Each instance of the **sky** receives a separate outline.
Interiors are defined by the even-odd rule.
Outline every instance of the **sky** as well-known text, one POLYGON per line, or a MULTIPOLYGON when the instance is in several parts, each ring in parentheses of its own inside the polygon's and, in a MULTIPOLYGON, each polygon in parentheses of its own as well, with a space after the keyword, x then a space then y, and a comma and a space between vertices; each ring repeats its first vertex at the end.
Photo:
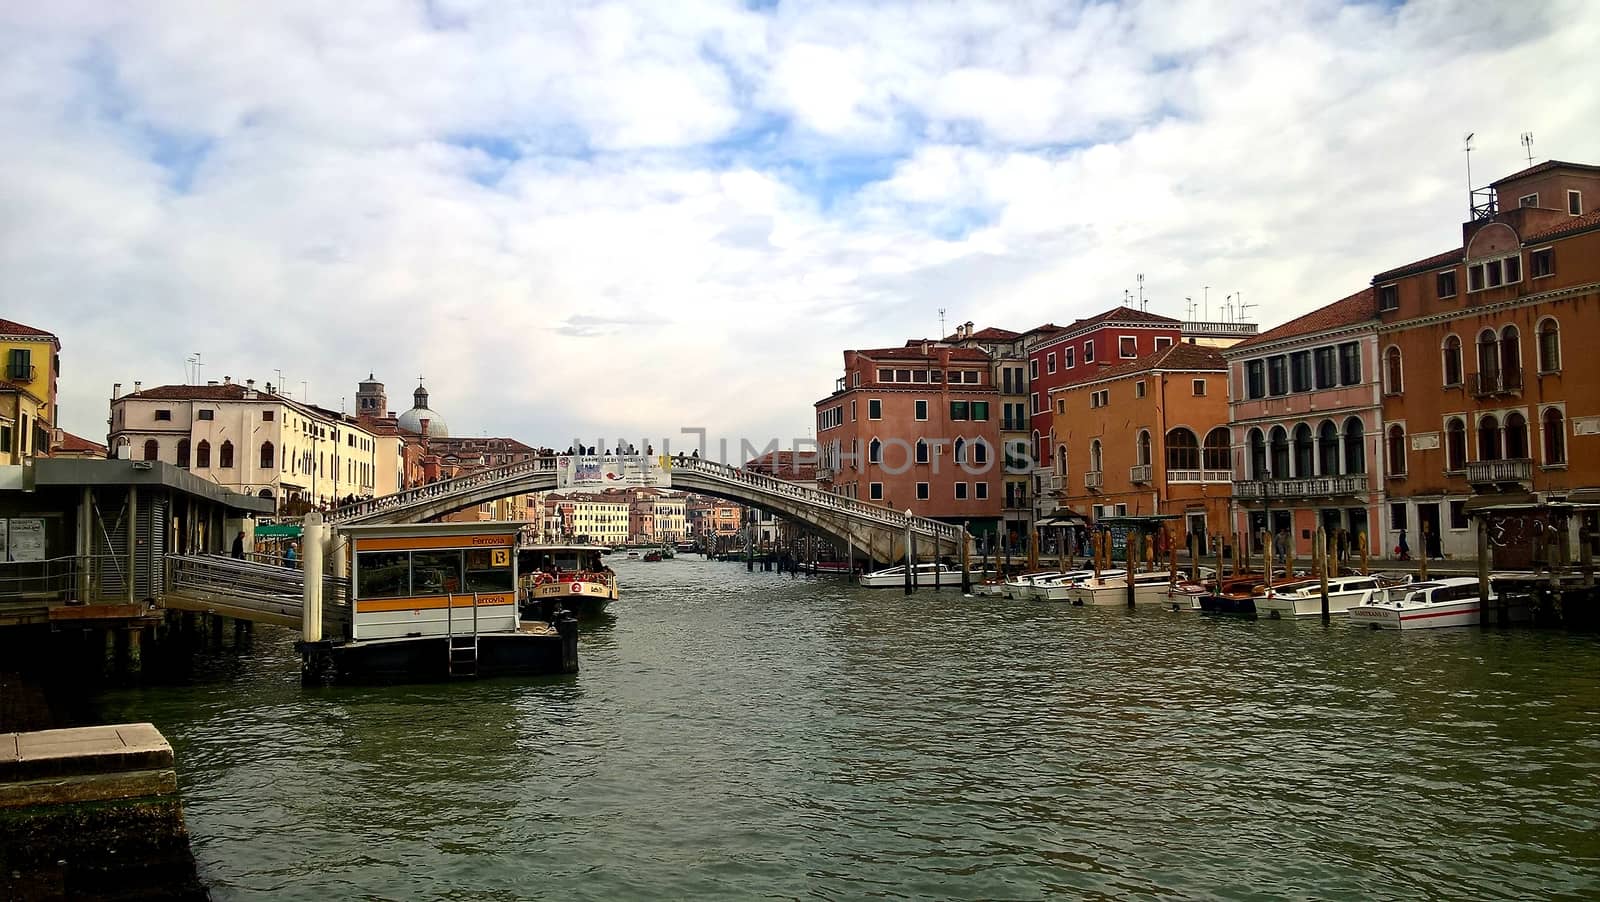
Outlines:
POLYGON ((0 0, 0 315, 61 336, 61 426, 102 440, 112 383, 160 385, 200 376, 276 383, 325 407, 353 409, 356 382, 374 372, 402 412, 420 375, 455 435, 503 435, 563 448, 576 436, 681 437, 683 428, 761 444, 811 436, 814 402, 830 393, 846 348, 894 346, 967 321, 1019 330, 1104 311, 1143 283, 1150 311, 1185 318, 1190 296, 1218 320, 1231 294, 1265 328, 1354 292, 1379 271, 1457 246, 1468 203, 1463 135, 1473 131, 1472 181, 1481 185, 1527 165, 1519 135, 1534 133, 1534 158, 1600 162, 1600 94, 1584 81, 1600 39, 1600 4, 1577 0, 1530 3, 1132 2, 533 3, 430 0, 121 3, 0 0))

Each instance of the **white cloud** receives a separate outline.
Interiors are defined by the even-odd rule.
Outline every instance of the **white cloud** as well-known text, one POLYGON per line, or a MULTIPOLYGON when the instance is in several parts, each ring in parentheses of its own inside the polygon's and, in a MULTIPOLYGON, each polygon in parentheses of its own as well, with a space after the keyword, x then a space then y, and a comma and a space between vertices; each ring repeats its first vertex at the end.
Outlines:
POLYGON ((1478 182, 1519 167, 1518 133, 1534 130, 1540 154, 1593 160, 1600 100, 1572 87, 1600 33, 1600 14, 1581 1, 1512 9, 1473 3, 1341 6, 1334 3, 848 4, 752 10, 738 4, 395 3, 167 4, 135 13, 107 3, 0 9, 0 314, 62 335, 65 425, 99 436, 110 383, 177 381, 187 355, 203 351, 209 375, 277 379, 336 405, 370 369, 402 400, 420 372, 454 428, 564 445, 573 434, 673 435, 684 424, 734 435, 805 435, 812 401, 831 389, 844 347, 888 344, 938 331, 937 314, 1016 328, 1069 319, 1116 304, 1142 271, 1155 310, 1182 315, 1184 296, 1243 294, 1269 324, 1350 293, 1378 270, 1449 247, 1464 207, 1460 134, 1478 132, 1478 182))

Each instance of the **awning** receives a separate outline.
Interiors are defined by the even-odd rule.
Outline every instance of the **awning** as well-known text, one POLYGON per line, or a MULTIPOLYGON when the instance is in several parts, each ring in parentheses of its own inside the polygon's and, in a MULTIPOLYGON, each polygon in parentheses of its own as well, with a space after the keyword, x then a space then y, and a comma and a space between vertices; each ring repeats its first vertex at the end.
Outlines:
POLYGON ((1600 488, 1589 487, 1577 489, 1567 493, 1566 503, 1573 505, 1583 506, 1600 505, 1600 488))
POLYGON ((1040 520, 1035 524, 1040 527, 1059 527, 1085 525, 1087 521, 1082 515, 1072 511, 1058 511, 1058 512, 1040 520))
POLYGON ((299 537, 302 532, 302 525, 297 523, 283 523, 281 524, 263 524, 255 526, 254 533, 255 537, 299 537))

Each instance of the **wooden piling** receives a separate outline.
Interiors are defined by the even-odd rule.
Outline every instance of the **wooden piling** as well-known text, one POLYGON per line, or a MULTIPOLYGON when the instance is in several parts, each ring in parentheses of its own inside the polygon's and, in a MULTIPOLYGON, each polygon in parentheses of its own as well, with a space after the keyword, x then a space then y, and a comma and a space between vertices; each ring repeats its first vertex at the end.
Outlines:
POLYGON ((1264 588, 1270 591, 1273 584, 1273 572, 1275 565, 1272 547, 1272 535, 1269 530, 1263 529, 1261 533, 1263 538, 1263 552, 1265 556, 1264 577, 1264 588))
POLYGON ((961 589, 964 594, 971 594, 972 587, 969 552, 971 536, 968 530, 968 526, 965 521, 962 527, 960 556, 961 562, 961 589))
POLYGON ((1490 582, 1489 578, 1490 564, 1489 541, 1486 515, 1480 514, 1477 520, 1477 544, 1480 614, 1480 626, 1485 627, 1489 625, 1489 610, 1490 582))
POLYGON ((1581 519, 1579 531, 1580 551, 1580 566, 1582 573, 1582 585, 1586 588, 1592 588, 1594 584, 1593 556, 1591 543, 1593 534, 1590 525, 1589 513, 1580 512, 1581 519))
MULTIPOLYGON (((1243 568, 1245 572, 1250 572, 1251 556, 1251 550, 1249 546, 1249 535, 1247 531, 1244 533, 1235 533, 1236 538, 1242 535, 1245 539, 1241 553, 1243 557, 1243 568)), ((1235 548, 1239 548, 1239 544, 1236 544, 1235 548)))
POLYGON ((1135 608, 1135 575, 1140 539, 1142 534, 1136 531, 1130 530, 1127 536, 1125 552, 1126 564, 1125 570, 1126 580, 1126 603, 1129 608, 1135 608))
POLYGON ((1176 545, 1167 529, 1167 527, 1163 526, 1164 533, 1167 537, 1166 543, 1169 554, 1169 585, 1176 585, 1178 581, 1178 569, 1177 550, 1176 545))
POLYGON ((1429 528, 1429 524, 1424 522, 1421 529, 1422 537, 1419 550, 1420 552, 1419 581, 1426 581, 1428 578, 1428 566, 1429 528))
POLYGON ((1320 585, 1321 616, 1324 623, 1328 623, 1331 618, 1328 581, 1329 566, 1328 559, 1327 530, 1320 526, 1316 533, 1316 552, 1320 565, 1318 569, 1320 585))
POLYGON ((1357 533, 1360 546, 1361 575, 1365 576, 1370 576, 1369 546, 1369 539, 1365 532, 1357 533))
POLYGON ((1223 534, 1219 533, 1215 537, 1216 547, 1218 585, 1220 590, 1221 582, 1226 575, 1224 563, 1224 538, 1223 534))
POLYGON ((1201 545, 1202 537, 1200 533, 1188 532, 1190 551, 1190 580, 1197 583, 1199 579, 1199 561, 1201 554, 1201 545))

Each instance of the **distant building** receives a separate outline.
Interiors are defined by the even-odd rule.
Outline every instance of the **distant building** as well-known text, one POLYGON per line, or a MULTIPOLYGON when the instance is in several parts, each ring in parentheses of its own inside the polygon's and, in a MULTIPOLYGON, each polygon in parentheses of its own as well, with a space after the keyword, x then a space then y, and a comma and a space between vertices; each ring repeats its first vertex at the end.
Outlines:
POLYGON ((104 459, 108 457, 107 446, 67 432, 58 428, 55 435, 55 443, 51 453, 51 457, 78 459, 104 459))
POLYGON ((0 357, 4 362, 4 369, 0 371, 0 465, 21 463, 25 459, 50 456, 54 427, 59 424, 59 413, 56 406, 60 361, 60 340, 50 332, 0 318, 0 357))

